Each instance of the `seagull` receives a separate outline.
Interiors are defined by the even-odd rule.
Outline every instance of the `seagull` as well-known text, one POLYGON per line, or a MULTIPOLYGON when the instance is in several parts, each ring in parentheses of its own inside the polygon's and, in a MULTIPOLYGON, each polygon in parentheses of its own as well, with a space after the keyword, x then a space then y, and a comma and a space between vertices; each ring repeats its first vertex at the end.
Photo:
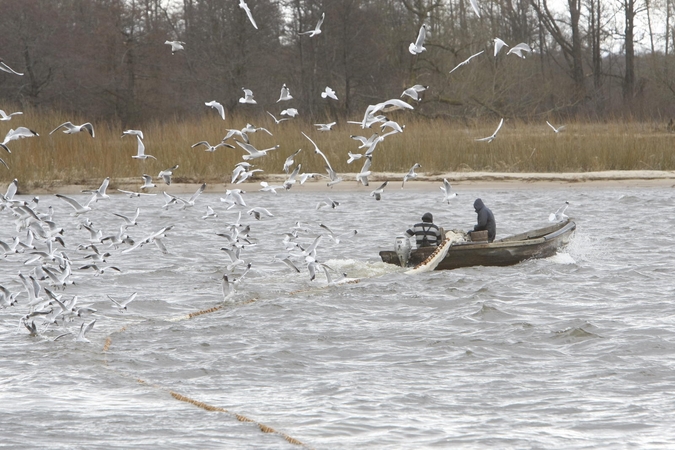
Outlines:
POLYGON ((216 214, 212 207, 207 205, 207 209, 205 215, 200 218, 205 219, 217 218, 218 216, 217 212, 216 214))
POLYGON ((347 236, 345 237, 350 238, 358 234, 358 231, 354 229, 344 233, 337 235, 327 226, 321 223, 318 225, 328 231, 329 235, 328 234, 329 238, 335 242, 335 244, 339 244, 340 241, 342 236, 347 236))
POLYGON ((147 174, 142 174, 142 179, 144 184, 139 188, 141 189, 145 189, 155 187, 157 186, 152 182, 152 178, 151 176, 147 174))
POLYGON ((565 129, 565 125, 563 125, 557 128, 553 126, 550 122, 546 121, 546 122, 550 128, 551 127, 552 129, 556 134, 564 130, 565 129))
POLYGON ((239 103, 257 104, 257 103, 253 98, 253 94, 251 90, 244 88, 242 88, 245 97, 239 98, 239 103))
POLYGON ((95 136, 94 131, 92 124, 88 122, 81 125, 74 125, 69 121, 60 125, 53 130, 49 133, 50 135, 59 129, 64 128, 63 132, 66 134, 71 134, 86 131, 93 137, 95 136))
POLYGON ((271 185, 265 181, 261 181, 260 184, 263 187, 259 190, 265 192, 271 192, 275 194, 276 194, 277 189, 285 189, 285 185, 271 185))
POLYGON ((313 30, 298 33, 301 35, 305 35, 306 34, 310 36, 308 37, 313 37, 319 34, 321 34, 321 30, 320 28, 322 25, 324 21, 325 17, 325 12, 324 12, 313 30))
POLYGON ((127 310, 127 305, 134 300, 137 296, 137 292, 133 292, 130 296, 123 300, 116 300, 109 295, 106 296, 115 304, 115 306, 120 310, 118 311, 122 312, 127 310))
POLYGON ((136 134, 137 142, 137 153, 136 155, 132 155, 132 158, 136 159, 147 160, 145 159, 151 158, 156 160, 157 158, 151 155, 146 155, 145 152, 145 146, 142 140, 142 131, 141 134, 136 134))
POLYGON ((91 211, 90 203, 95 199, 95 195, 91 195, 87 201, 84 205, 81 204, 76 200, 70 197, 60 194, 55 194, 57 197, 62 199, 67 202, 73 207, 75 211, 73 214, 74 216, 78 216, 86 212, 91 211))
POLYGON ((282 110, 280 114, 283 115, 287 115, 294 118, 295 117, 299 114, 298 110, 295 108, 287 108, 289 109, 282 110))
POLYGON ((349 160, 348 158, 347 163, 347 164, 351 164, 354 161, 362 158, 364 154, 352 153, 348 151, 349 160))
POLYGON ((474 58, 484 53, 485 50, 481 50, 481 51, 477 53, 472 55, 468 58, 453 68, 449 73, 451 73, 453 72, 460 67, 467 64, 474 58))
POLYGON ((206 183, 203 183, 198 189, 187 201, 182 199, 178 198, 179 201, 183 203, 182 208, 180 209, 185 209, 185 208, 194 206, 196 200, 204 191, 206 187, 206 183))
POLYGON ((403 127, 396 122, 392 120, 388 120, 384 122, 383 122, 381 126, 380 127, 381 131, 384 131, 385 128, 390 128, 395 131, 401 133, 403 132, 403 128, 405 128, 405 124, 403 127))
POLYGON ((259 29, 255 21, 252 16, 251 10, 250 9, 245 1, 246 0, 239 0, 239 7, 244 10, 249 20, 255 29, 259 29))
POLYGON ((249 139, 247 134, 241 130, 233 129, 227 129, 228 133, 226 135, 221 141, 225 141, 229 139, 234 136, 239 137, 243 140, 248 143, 249 139))
POLYGON ((124 131, 123 130, 122 137, 123 137, 126 135, 134 135, 139 137, 142 139, 144 139, 144 135, 142 131, 141 130, 129 129, 124 131))
POLYGON ((24 113, 22 112, 15 112, 11 113, 8 115, 5 111, 0 109, 0 121, 6 121, 11 120, 12 117, 16 115, 21 115, 24 113))
POLYGON ((552 222, 558 222, 563 221, 569 218, 568 216, 564 214, 569 205, 569 201, 566 201, 565 204, 556 210, 556 212, 549 215, 549 221, 552 222))
POLYGON ((410 54, 416 55, 421 53, 427 49, 423 46, 425 41, 426 33, 426 24, 422 24, 418 33, 417 38, 415 42, 410 44, 409 48, 410 54))
POLYGON ((480 14, 478 5, 477 0, 470 0, 471 5, 474 11, 479 18, 481 17, 480 14))
POLYGON ((497 128, 493 134, 492 135, 485 138, 474 139, 477 141, 486 141, 489 143, 493 141, 495 139, 498 132, 502 126, 504 119, 502 118, 497 128))
POLYGON ((493 39, 494 45, 494 57, 496 57, 501 49, 505 46, 508 47, 508 45, 504 41, 499 38, 495 38, 493 39))
POLYGON ((172 46, 171 47, 171 51, 173 56, 177 51, 185 50, 184 49, 184 47, 185 43, 181 41, 171 41, 167 40, 164 44, 172 46))
POLYGON ((325 99, 328 98, 335 99, 333 100, 338 100, 338 99, 334 90, 331 88, 327 86, 323 92, 321 93, 321 97, 325 99))
POLYGON ((206 141, 201 141, 192 145, 191 148, 194 148, 200 145, 204 145, 206 147, 205 150, 207 152, 215 152, 217 148, 221 147, 222 146, 230 148, 236 148, 232 145, 224 142, 221 142, 215 145, 215 146, 210 144, 206 141))
POLYGON ((76 339, 77 342, 85 342, 89 343, 91 341, 85 337, 86 333, 87 333, 92 330, 97 319, 94 319, 93 321, 88 324, 82 323, 80 330, 76 339))
POLYGON ((296 272, 299 273, 300 271, 290 259, 290 258, 284 255, 274 255, 274 260, 282 262, 288 266, 290 268, 296 272))
MULTIPOLYGON (((232 183, 240 184, 247 180, 247 179, 252 177, 254 173, 264 171, 261 169, 254 169, 250 170, 245 166, 238 166, 233 173, 232 179, 232 183)), ((248 166, 251 167, 253 166, 248 166)))
POLYGON ((94 201, 96 202, 101 199, 109 199, 110 197, 106 193, 107 188, 109 184, 110 177, 106 177, 100 186, 97 190, 82 190, 83 193, 90 193, 94 195, 94 201))
POLYGON ((263 127, 257 127, 249 123, 247 123, 245 127, 241 129, 242 133, 246 134, 249 133, 254 133, 258 131, 264 131, 271 136, 273 136, 273 135, 270 131, 263 127))
POLYGON ((288 120, 290 120, 290 118, 285 118, 277 119, 273 114, 268 111, 266 111, 273 119, 277 125, 283 121, 288 120))
POLYGON ((223 296, 224 301, 230 298, 234 293, 234 288, 233 283, 230 282, 227 275, 225 273, 222 278, 221 284, 221 288, 223 296))
POLYGON ((361 121, 362 128, 366 128, 370 126, 370 125, 367 126, 368 121, 377 111, 383 111, 386 107, 388 110, 401 109, 415 109, 411 105, 399 99, 392 99, 373 105, 369 105, 366 110, 364 116, 362 123, 361 121))
POLYGON ((451 192, 451 186, 447 179, 443 179, 443 184, 444 185, 439 188, 444 192, 444 197, 443 202, 450 202, 450 199, 457 197, 457 193, 453 192, 451 192))
POLYGON ((313 124, 317 127, 317 131, 331 131, 334 125, 335 127, 336 123, 337 122, 330 122, 332 123, 322 124, 313 124))
POLYGON ((372 161, 372 155, 366 155, 366 160, 360 172, 356 176, 356 181, 361 183, 365 186, 369 186, 368 177, 372 173, 370 169, 372 161))
POLYGON ((377 201, 381 200, 381 196, 385 187, 387 186, 388 182, 389 181, 385 181, 382 185, 370 193, 370 196, 374 197, 377 201))
POLYGON ((25 74, 17 72, 12 69, 0 58, 0 70, 4 71, 5 72, 21 76, 22 76, 25 74))
POLYGON ((273 217, 273 215, 270 211, 265 208, 261 207, 257 207, 250 209, 247 213, 252 215, 254 216, 256 220, 260 220, 263 215, 270 217, 273 217))
POLYGON ((287 190, 291 189, 291 188, 296 182, 296 177, 298 176, 300 169, 301 171, 302 164, 298 164, 298 165, 294 170, 289 176, 287 180, 284 181, 282 186, 287 190))
POLYGON ((29 137, 40 136, 36 132, 25 127, 18 127, 15 129, 11 129, 6 135, 3 141, 0 145, 3 148, 9 153, 12 153, 9 149, 6 144, 13 140, 16 140, 29 137))
POLYGON ((408 179, 417 178, 417 173, 416 175, 415 171, 417 168, 421 168, 421 166, 419 163, 415 163, 411 168, 408 173, 404 176, 402 185, 402 189, 408 179))
POLYGON ((291 100, 293 98, 290 92, 285 83, 284 83, 281 89, 280 96, 280 98, 276 101, 278 102, 291 100))
POLYGON ((530 46, 528 44, 524 43, 519 43, 510 49, 507 53, 507 55, 511 54, 512 53, 524 59, 525 57, 522 52, 531 52, 532 50, 530 46))
POLYGON ((145 196, 155 196, 158 194, 150 193, 145 193, 130 191, 121 189, 117 189, 117 191, 122 192, 122 193, 127 195, 131 198, 145 196))
POLYGON ((409 96, 411 98, 416 101, 421 101, 421 98, 419 94, 423 92, 429 88, 429 86, 425 86, 417 84, 409 88, 405 89, 401 95, 401 98, 405 96, 409 96))
POLYGON ((225 120, 226 116, 225 115, 225 110, 222 104, 214 100, 209 102, 205 102, 205 105, 210 107, 216 109, 223 120, 225 120))
POLYGON ((283 167, 284 172, 288 174, 289 172, 290 167, 294 164, 294 161, 295 155, 296 157, 301 150, 302 149, 298 149, 298 150, 286 158, 283 167))
POLYGON ((124 215, 117 213, 112 213, 115 215, 123 219, 126 225, 129 226, 136 226, 137 224, 137 220, 139 216, 140 212, 140 208, 137 208, 133 217, 131 218, 128 217, 124 215))
POLYGON ((248 155, 243 155, 242 157, 245 161, 266 156, 268 151, 276 150, 281 146, 277 145, 267 149, 260 150, 256 149, 253 145, 234 140, 242 149, 248 152, 248 155))
POLYGON ((166 184, 169 185, 171 184, 171 177, 173 173, 173 171, 179 167, 179 165, 177 164, 171 168, 163 170, 159 172, 158 177, 159 177, 163 178, 166 184))

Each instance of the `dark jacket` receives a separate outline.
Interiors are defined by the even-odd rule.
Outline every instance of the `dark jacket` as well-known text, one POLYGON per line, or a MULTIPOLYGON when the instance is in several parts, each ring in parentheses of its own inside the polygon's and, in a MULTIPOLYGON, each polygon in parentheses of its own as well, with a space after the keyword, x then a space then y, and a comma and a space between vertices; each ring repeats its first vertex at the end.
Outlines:
POLYGON ((493 242, 495 238, 496 234, 496 224, 494 216, 491 210, 487 207, 484 204, 480 198, 477 198, 474 203, 474 208, 477 214, 477 225, 474 226, 474 231, 488 230, 488 242, 493 242))
POLYGON ((415 236, 417 248, 440 245, 442 241, 441 233, 439 227, 432 222, 433 219, 431 213, 426 213, 422 218, 423 222, 415 224, 412 229, 409 229, 405 232, 410 236, 415 236))

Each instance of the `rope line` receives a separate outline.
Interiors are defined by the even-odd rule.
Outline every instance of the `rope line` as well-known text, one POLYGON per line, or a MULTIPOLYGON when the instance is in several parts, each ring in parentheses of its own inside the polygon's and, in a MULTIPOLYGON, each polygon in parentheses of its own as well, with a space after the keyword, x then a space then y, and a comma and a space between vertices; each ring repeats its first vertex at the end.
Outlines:
MULTIPOLYGON (((174 391, 155 384, 151 384, 140 378, 135 377, 120 370, 109 366, 107 358, 107 354, 112 344, 112 334, 125 332, 128 328, 128 324, 113 333, 107 337, 102 349, 104 356, 104 365, 108 368, 126 377, 134 379, 138 383, 168 392, 176 400, 188 403, 210 412, 214 412, 225 413, 235 417, 238 421, 252 423, 258 426, 261 432, 271 434, 275 434, 281 437, 291 444, 309 448, 308 446, 301 441, 262 423, 238 413, 232 412, 224 408, 211 405, 191 398, 174 391)), ((191 313, 173 320, 190 319, 221 310, 227 305, 221 304, 210 308, 191 313)), ((249 304, 255 302, 259 298, 253 298, 242 302, 239 304, 249 304)))

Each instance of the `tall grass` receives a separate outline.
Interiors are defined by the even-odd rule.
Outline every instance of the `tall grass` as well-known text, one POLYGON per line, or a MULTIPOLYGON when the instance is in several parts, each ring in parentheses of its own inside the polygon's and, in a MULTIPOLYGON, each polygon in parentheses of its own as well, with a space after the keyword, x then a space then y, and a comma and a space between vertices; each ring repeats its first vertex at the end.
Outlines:
MULTIPOLYGON (((38 132, 41 136, 9 142, 12 153, 1 155, 11 169, 0 168, 0 181, 7 182, 17 177, 23 186, 47 186, 51 183, 94 184, 108 176, 112 179, 139 179, 143 172, 155 176, 162 170, 178 164, 173 178, 178 182, 229 182, 234 165, 242 160, 243 149, 221 148, 212 153, 190 146, 203 139, 215 145, 224 137, 228 129, 241 129, 249 122, 268 128, 273 137, 262 131, 249 135, 251 143, 260 149, 281 145, 265 157, 249 161, 266 173, 281 173, 286 157, 301 147, 296 163, 302 163, 302 172, 325 173, 323 159, 314 152, 313 146, 302 134, 302 130, 314 140, 339 174, 359 172, 363 160, 347 165, 347 152, 360 153, 357 141, 350 138, 351 134, 368 136, 380 129, 363 129, 358 125, 341 122, 331 132, 317 132, 313 124, 298 118, 276 124, 265 114, 254 119, 230 114, 224 122, 215 114, 166 122, 151 122, 142 127, 145 137, 146 153, 158 158, 143 161, 132 158, 138 145, 134 136, 121 137, 123 129, 117 122, 94 122, 96 137, 92 138, 86 132, 69 135, 58 131, 49 136, 50 131, 67 120, 77 124, 87 120, 54 112, 25 111, 24 115, 0 123, 0 136, 16 126, 26 126, 38 132)), ((598 123, 567 123, 565 131, 556 134, 544 123, 528 123, 507 119, 495 140, 489 143, 474 140, 493 134, 498 122, 461 122, 444 119, 426 119, 407 111, 396 111, 389 116, 406 127, 404 132, 387 137, 375 150, 371 170, 375 172, 406 172, 415 162, 423 165, 420 171, 432 174, 456 171, 536 172, 577 172, 611 170, 675 170, 674 135, 653 124, 626 122, 598 123)))

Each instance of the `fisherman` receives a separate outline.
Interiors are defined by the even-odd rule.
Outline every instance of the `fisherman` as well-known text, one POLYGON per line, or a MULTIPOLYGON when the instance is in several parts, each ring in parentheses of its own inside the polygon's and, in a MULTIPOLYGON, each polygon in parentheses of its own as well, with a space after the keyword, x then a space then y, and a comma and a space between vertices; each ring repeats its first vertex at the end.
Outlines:
POLYGON ((496 235, 496 224, 494 216, 491 210, 484 205, 483 201, 479 198, 477 198, 474 203, 474 208, 477 214, 477 223, 471 231, 477 231, 488 230, 488 242, 493 242, 496 235))
POLYGON ((433 223, 433 216, 430 212, 426 212, 422 217, 422 222, 416 224, 405 232, 410 236, 415 236, 417 248, 426 247, 435 247, 441 244, 442 240, 441 232, 439 227, 433 223))

